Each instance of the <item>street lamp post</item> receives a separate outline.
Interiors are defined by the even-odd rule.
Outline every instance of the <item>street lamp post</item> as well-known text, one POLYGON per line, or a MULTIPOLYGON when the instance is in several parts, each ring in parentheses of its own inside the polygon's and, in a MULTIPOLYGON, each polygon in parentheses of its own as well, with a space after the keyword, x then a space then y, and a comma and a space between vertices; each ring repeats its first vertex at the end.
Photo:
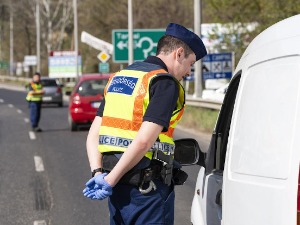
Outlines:
POLYGON ((13 52, 13 47, 14 49, 13 45, 14 41, 13 36, 13 11, 12 2, 10 2, 10 76, 13 76, 13 57, 14 59, 13 52))
POLYGON ((78 27, 77 10, 77 0, 73 0, 73 4, 74 20, 74 45, 75 57, 76 77, 77 81, 79 77, 78 72, 78 27))
MULTIPOLYGON (((202 62, 203 61, 199 60, 195 63, 194 76, 195 81, 194 93, 194 97, 201 97, 203 88, 202 85, 202 62)), ((201 0, 194 0, 194 31, 201 39, 201 0)))
POLYGON ((41 69, 40 64, 40 60, 41 62, 40 57, 40 5, 39 0, 36 0, 36 47, 37 63, 37 70, 39 73, 41 69))
POLYGON ((128 64, 132 64, 134 59, 133 50, 133 27, 132 10, 132 0, 128 0, 128 64))

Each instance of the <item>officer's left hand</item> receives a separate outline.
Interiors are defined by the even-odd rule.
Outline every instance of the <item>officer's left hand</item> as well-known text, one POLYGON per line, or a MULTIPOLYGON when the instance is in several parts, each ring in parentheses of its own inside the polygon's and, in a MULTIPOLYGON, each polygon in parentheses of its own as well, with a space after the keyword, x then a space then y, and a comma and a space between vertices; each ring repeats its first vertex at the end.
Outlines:
POLYGON ((112 194, 112 189, 111 185, 107 183, 104 179, 104 178, 107 174, 105 173, 103 174, 101 174, 97 175, 91 179, 86 183, 86 188, 83 190, 84 196, 94 199, 102 200, 106 198, 112 194))

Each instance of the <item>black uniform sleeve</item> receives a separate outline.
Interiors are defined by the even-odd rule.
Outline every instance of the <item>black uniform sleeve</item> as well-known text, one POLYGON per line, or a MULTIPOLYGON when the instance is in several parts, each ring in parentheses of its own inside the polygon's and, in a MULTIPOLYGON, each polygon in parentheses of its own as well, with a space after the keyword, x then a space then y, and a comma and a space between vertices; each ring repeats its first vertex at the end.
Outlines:
POLYGON ((103 98, 99 107, 96 113, 96 116, 102 117, 103 115, 104 108, 105 104, 105 98, 103 98))
POLYGON ((163 126, 163 132, 167 131, 169 126, 170 121, 173 111, 176 107, 176 103, 179 95, 179 91, 178 86, 176 82, 172 77, 164 76, 160 76, 155 78, 152 82, 150 89, 150 101, 147 109, 143 118, 143 121, 147 121, 155 123, 163 126))

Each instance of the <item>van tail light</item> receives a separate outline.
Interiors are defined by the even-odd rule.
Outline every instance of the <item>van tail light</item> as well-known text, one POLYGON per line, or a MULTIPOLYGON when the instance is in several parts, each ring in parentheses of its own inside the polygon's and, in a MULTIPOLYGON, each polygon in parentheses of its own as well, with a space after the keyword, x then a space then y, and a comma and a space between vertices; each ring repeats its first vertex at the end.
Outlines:
POLYGON ((298 189, 297 204, 297 225, 300 225, 300 166, 299 168, 298 183, 298 189))

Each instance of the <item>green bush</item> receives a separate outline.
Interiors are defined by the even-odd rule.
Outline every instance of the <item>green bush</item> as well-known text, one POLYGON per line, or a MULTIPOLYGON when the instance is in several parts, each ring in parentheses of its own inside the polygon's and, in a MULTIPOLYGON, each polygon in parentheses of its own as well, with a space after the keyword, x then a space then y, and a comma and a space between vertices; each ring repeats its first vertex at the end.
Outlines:
POLYGON ((179 124, 180 125, 184 127, 204 132, 212 132, 215 126, 216 121, 219 113, 219 111, 217 110, 202 108, 191 106, 186 106, 182 119, 179 124))

